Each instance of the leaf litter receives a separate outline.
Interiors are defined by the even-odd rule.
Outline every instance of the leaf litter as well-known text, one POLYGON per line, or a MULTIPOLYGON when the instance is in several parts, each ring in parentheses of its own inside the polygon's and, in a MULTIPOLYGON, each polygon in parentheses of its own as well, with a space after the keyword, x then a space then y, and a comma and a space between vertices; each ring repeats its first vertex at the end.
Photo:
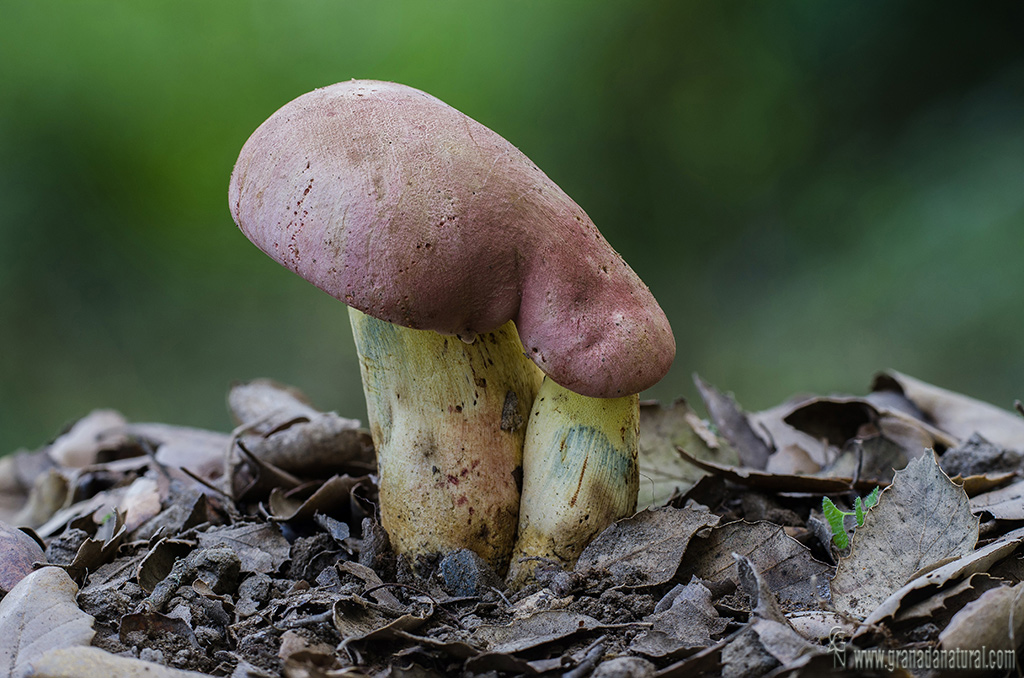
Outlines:
POLYGON ((535 583, 514 591, 474 553, 461 551, 412 563, 394 555, 376 516, 376 482, 372 443, 357 421, 316 410, 299 391, 264 380, 233 386, 228 402, 238 425, 230 434, 126 419, 106 409, 87 415, 46 447, 0 458, 0 630, 0 656, 8 673, 21 676, 394 676, 639 676, 645 678, 688 676, 820 675, 835 666, 837 648, 868 650, 993 648, 1017 651, 1024 640, 1024 416, 889 371, 878 375, 868 396, 802 396, 762 412, 746 413, 735 398, 696 378, 709 419, 681 399, 667 406, 644 402, 641 411, 641 510, 597 536, 570 572, 542 563, 535 583), (821 510, 826 496, 844 521, 849 543, 840 549, 821 510), (862 501, 875 488, 884 488, 875 505, 862 501))

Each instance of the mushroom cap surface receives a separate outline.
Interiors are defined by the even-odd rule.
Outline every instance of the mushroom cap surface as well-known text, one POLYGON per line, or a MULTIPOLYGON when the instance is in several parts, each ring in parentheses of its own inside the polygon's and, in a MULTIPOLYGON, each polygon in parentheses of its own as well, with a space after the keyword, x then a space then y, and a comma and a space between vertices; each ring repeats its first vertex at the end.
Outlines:
POLYGON ((494 132, 436 98, 411 87, 389 82, 354 80, 311 91, 284 105, 256 130, 242 148, 230 181, 229 202, 234 220, 249 239, 272 258, 339 300, 365 313, 399 325, 471 338, 514 320, 528 356, 558 384, 584 395, 610 398, 638 392, 656 383, 670 368, 676 347, 667 319, 647 287, 599 232, 585 212, 518 149, 494 132))

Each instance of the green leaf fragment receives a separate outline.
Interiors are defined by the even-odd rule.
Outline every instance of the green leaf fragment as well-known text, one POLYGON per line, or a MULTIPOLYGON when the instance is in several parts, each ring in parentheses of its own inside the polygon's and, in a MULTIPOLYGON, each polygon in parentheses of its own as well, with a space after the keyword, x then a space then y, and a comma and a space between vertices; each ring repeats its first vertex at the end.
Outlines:
POLYGON ((827 497, 823 497, 822 506, 822 510, 825 517, 831 528, 833 535, 833 540, 840 549, 844 549, 848 546, 849 542, 844 526, 844 517, 845 513, 836 507, 834 503, 827 497))

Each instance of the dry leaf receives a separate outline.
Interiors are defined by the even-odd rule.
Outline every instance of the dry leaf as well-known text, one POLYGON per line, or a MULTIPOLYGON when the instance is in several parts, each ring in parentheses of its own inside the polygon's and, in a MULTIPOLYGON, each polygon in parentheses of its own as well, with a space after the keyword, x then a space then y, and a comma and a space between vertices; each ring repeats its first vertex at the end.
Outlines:
POLYGON ((230 444, 230 436, 224 433, 195 428, 157 423, 133 423, 125 426, 123 430, 128 435, 145 440, 156 451, 155 460, 166 467, 186 469, 199 477, 212 482, 223 476, 224 458, 230 444))
POLYGON ((723 676, 734 676, 757 675, 776 667, 795 669, 822 651, 798 634, 789 624, 782 612, 770 586, 750 560, 738 554, 732 554, 735 562, 739 584, 754 603, 755 608, 747 627, 730 643, 722 651, 723 676))
POLYGON ((785 422, 786 417, 811 398, 805 396, 792 398, 777 406, 759 412, 747 414, 747 417, 754 431, 769 447, 777 452, 789 448, 799 449, 818 469, 828 466, 839 452, 838 448, 829 445, 823 440, 812 436, 791 426, 785 422))
POLYGON ((1006 583, 984 572, 973 574, 951 586, 941 590, 929 597, 919 602, 899 610, 895 618, 899 622, 904 622, 912 620, 933 622, 944 621, 948 622, 948 617, 968 603, 976 599, 989 590, 1006 585, 1006 583), (947 616, 946 611, 951 611, 947 616))
POLYGON ((1024 480, 1020 480, 1008 486, 975 496, 970 501, 970 508, 974 513, 987 514, 998 520, 1024 520, 1024 480))
POLYGON ((987 591, 979 598, 963 607, 950 621, 939 635, 940 645, 945 649, 1017 650, 1024 638, 1024 581, 1014 586, 1004 586, 987 591))
POLYGON ((713 606, 711 592, 694 577, 686 586, 679 585, 674 592, 669 607, 646 617, 641 621, 651 624, 651 629, 638 634, 629 647, 631 651, 660 659, 674 659, 715 643, 711 636, 718 636, 726 630, 728 622, 720 616, 713 606))
POLYGON ((895 371, 886 371, 875 376, 872 391, 895 391, 903 394, 910 400, 941 429, 964 441, 975 433, 979 433, 994 444, 1004 448, 1024 451, 1024 420, 1021 416, 967 396, 940 388, 895 371))
POLYGON ((1024 454, 1016 450, 1007 449, 994 445, 976 432, 956 448, 947 450, 942 456, 940 462, 943 469, 949 476, 962 475, 966 476, 984 474, 1014 473, 1020 469, 1024 460, 1024 454))
POLYGON ((97 462, 100 451, 107 449, 112 445, 119 446, 127 442, 127 438, 122 437, 115 444, 111 439, 110 432, 123 427, 126 421, 119 412, 112 410, 94 410, 73 424, 70 429, 55 440, 48 448, 48 454, 57 464, 66 468, 83 468, 97 462))
POLYGON ((923 590, 944 586, 953 580, 957 580, 979 572, 986 572, 998 562, 1016 551, 1024 540, 1024 528, 1019 528, 980 548, 911 580, 894 592, 873 611, 864 621, 863 629, 895 615, 900 609, 905 598, 912 594, 917 598, 923 590))
POLYGON ((290 546, 278 527, 272 524, 251 523, 234 525, 229 527, 216 527, 199 534, 199 543, 202 548, 210 548, 218 546, 226 546, 239 556, 242 572, 259 572, 266 573, 275 572, 290 557, 290 546))
POLYGON ((344 475, 331 477, 327 481, 310 486, 302 486, 289 491, 283 491, 277 488, 272 491, 268 502, 272 520, 282 522, 297 520, 311 520, 317 512, 333 515, 347 513, 349 509, 351 493, 354 486, 369 483, 367 476, 355 477, 344 475), (313 487, 317 488, 312 493, 308 492, 313 487))
POLYGON ((115 655, 95 647, 75 647, 50 651, 32 661, 25 667, 26 672, 16 678, 68 678, 99 677, 103 676, 121 678, 206 678, 207 674, 181 670, 142 660, 115 655))
POLYGON ((327 470, 341 471, 353 468, 370 471, 374 463, 373 447, 368 432, 362 429, 358 420, 344 418, 333 412, 323 413, 310 406, 305 396, 299 390, 268 380, 257 380, 233 385, 229 395, 229 406, 240 425, 237 434, 256 458, 286 471, 296 473, 318 473, 327 470))
POLYGON ((45 554, 39 544, 34 539, 24 532, 4 522, 0 522, 0 595, 6 594, 14 588, 16 584, 33 571, 33 564, 39 562, 46 562, 45 554))
POLYGON ((76 603, 78 588, 63 569, 55 567, 44 567, 23 578, 0 603, 0 671, 2 675, 20 675, 30 662, 34 662, 49 650, 89 645, 95 633, 92 627, 93 617, 81 611, 76 603))
POLYGON ((333 608, 334 625, 341 636, 343 645, 364 640, 393 640, 397 631, 409 632, 414 631, 423 625, 433 614, 432 603, 419 613, 407 613, 367 601, 357 595, 337 600, 333 608))
POLYGON ((616 522, 605 530, 586 547, 576 564, 576 572, 601 569, 609 571, 619 582, 637 586, 662 584, 671 580, 690 541, 699 531, 717 524, 719 517, 705 510, 691 507, 681 509, 664 507, 641 512, 630 518, 616 522))
POLYGON ((686 491, 707 473, 684 461, 675 451, 678 445, 688 450, 695 457, 730 465, 738 463, 736 452, 727 442, 718 438, 696 414, 682 398, 667 407, 655 403, 640 403, 639 467, 641 480, 638 499, 638 510, 664 505, 675 494, 686 491))
POLYGON ((958 558, 972 551, 978 539, 978 520, 971 512, 968 498, 962 488, 952 483, 939 467, 934 454, 927 454, 914 461, 896 475, 892 484, 880 495, 878 504, 867 512, 864 525, 857 528, 852 541, 850 556, 841 559, 831 585, 833 602, 838 610, 861 618, 865 617, 920 570, 948 558, 958 558))
POLYGON ((712 419, 723 437, 732 443, 743 466, 760 470, 765 469, 771 450, 756 433, 746 415, 731 397, 723 394, 694 373, 693 379, 712 419))
POLYGON ((600 622, 586 615, 563 610, 541 611, 529 617, 515 620, 510 624, 501 626, 485 625, 479 627, 472 633, 472 642, 492 653, 506 654, 518 652, 558 640, 563 640, 579 632, 592 630, 600 627, 600 622))
POLYGON ((735 483, 759 489, 780 492, 800 492, 818 494, 826 494, 847 492, 852 488, 869 491, 878 485, 871 481, 855 481, 850 477, 825 477, 777 474, 748 468, 723 466, 709 461, 696 459, 680 448, 676 449, 683 459, 705 470, 723 477, 735 483))
POLYGON ((764 522, 750 523, 738 521, 716 527, 706 538, 696 541, 684 557, 679 572, 684 577, 695 576, 710 582, 735 581, 735 563, 733 555, 738 554, 748 557, 775 594, 788 608, 808 609, 817 607, 817 602, 828 597, 827 577, 833 572, 831 566, 814 559, 809 549, 786 534, 781 526, 764 522))

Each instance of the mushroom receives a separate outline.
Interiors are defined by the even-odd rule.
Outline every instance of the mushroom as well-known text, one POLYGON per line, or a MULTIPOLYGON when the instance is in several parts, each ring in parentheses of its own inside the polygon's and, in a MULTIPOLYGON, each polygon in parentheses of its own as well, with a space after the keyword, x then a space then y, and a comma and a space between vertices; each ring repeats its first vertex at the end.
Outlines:
MULTIPOLYGON (((561 398, 627 399, 635 411, 635 394, 659 381, 673 361, 675 345, 668 322, 647 287, 605 240, 584 212, 521 152, 497 134, 434 97, 396 83, 354 80, 315 90, 288 103, 262 124, 244 145, 232 175, 228 198, 234 219, 246 236, 275 260, 349 306, 380 471, 380 516, 396 550, 412 557, 469 547, 504 572, 516 533, 522 472, 530 495, 531 470, 520 471, 527 418, 540 439, 566 424, 533 424, 559 417, 561 398), (539 381, 535 363, 547 376, 537 403, 553 405, 554 412, 532 410, 539 381)), ((619 465, 624 480, 612 493, 633 495, 613 500, 615 518, 636 505, 635 459, 619 465)), ((567 409, 592 411, 601 423, 579 423, 587 431, 630 429, 635 447, 635 419, 607 424, 605 406, 584 405, 567 409)))

